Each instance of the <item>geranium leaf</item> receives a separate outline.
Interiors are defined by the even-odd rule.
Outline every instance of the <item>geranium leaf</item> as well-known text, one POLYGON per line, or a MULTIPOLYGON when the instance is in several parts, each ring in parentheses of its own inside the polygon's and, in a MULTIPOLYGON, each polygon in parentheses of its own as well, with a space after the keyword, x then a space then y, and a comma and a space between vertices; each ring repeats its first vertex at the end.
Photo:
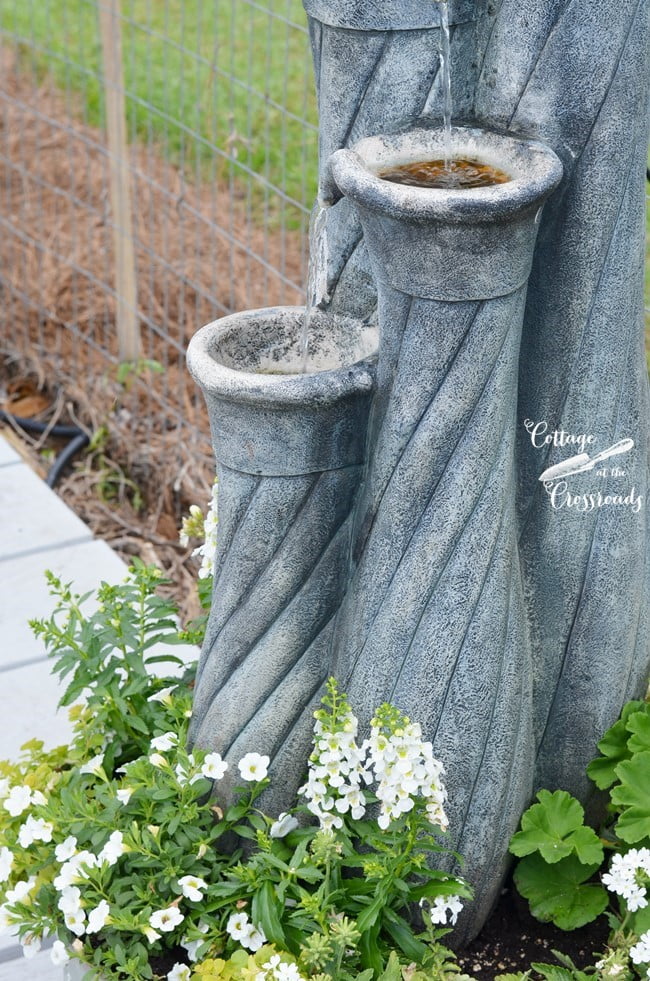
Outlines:
POLYGON ((632 734, 628 741, 628 747, 631 753, 650 751, 650 704, 648 704, 645 712, 637 712, 632 715, 628 722, 628 730, 632 734))
POLYGON ((631 759, 622 761, 616 768, 616 774, 621 784, 613 788, 611 794, 612 803, 623 810, 616 825, 616 833, 627 843, 636 843, 650 836, 650 751, 635 754, 631 759))
POLYGON ((594 854, 596 836, 583 826, 584 811, 580 803, 565 791, 556 791, 552 793, 547 790, 541 790, 537 796, 538 803, 531 806, 522 816, 521 825, 522 830, 514 835, 510 844, 510 852, 521 857, 538 851, 547 863, 555 863, 569 856, 574 850, 582 853, 580 857, 598 861, 598 856, 594 854), (576 831, 581 832, 576 838, 576 831))
POLYGON ((552 922, 562 930, 573 930, 592 921, 606 909, 608 902, 608 895, 602 885, 586 884, 599 867, 599 863, 583 864, 573 855, 549 866, 540 855, 535 854, 525 858, 518 864, 514 876, 518 891, 529 901, 532 915, 543 922, 552 922))
POLYGON ((628 745, 629 734, 627 724, 630 716, 645 707, 643 701, 633 701, 626 704, 622 712, 621 717, 605 734, 598 744, 598 748, 602 755, 590 763, 587 768, 587 773, 599 789, 606 789, 616 782, 616 766, 631 755, 628 745))

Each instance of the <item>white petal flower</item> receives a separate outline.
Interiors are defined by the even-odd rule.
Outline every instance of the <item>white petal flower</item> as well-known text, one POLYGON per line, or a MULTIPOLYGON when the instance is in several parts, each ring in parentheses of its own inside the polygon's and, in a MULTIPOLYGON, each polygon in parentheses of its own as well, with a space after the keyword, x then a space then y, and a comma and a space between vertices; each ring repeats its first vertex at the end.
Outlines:
POLYGON ((104 755, 103 753, 97 755, 89 760, 79 768, 79 773, 82 774, 99 775, 103 767, 104 755))
POLYGON ((269 756, 255 753, 248 753, 238 762, 238 768, 242 779, 248 782, 257 782, 262 780, 267 776, 270 760, 269 756))
POLYGON ((19 830, 18 838, 20 843, 23 848, 29 847, 34 841, 41 840, 45 842, 50 842, 52 838, 53 825, 43 819, 36 819, 30 814, 19 830))
POLYGON ((303 981, 303 979, 299 972, 297 965, 293 964, 289 964, 282 962, 277 967, 275 970, 275 975, 276 981, 303 981))
POLYGON ((209 779, 216 780, 222 779, 228 768, 228 764, 221 757, 219 753, 214 752, 207 754, 201 768, 201 775, 209 779))
POLYGON ((128 804, 133 793, 135 789, 126 787, 127 788, 121 788, 116 791, 116 796, 119 802, 123 805, 128 804))
POLYGON ((248 931, 241 939, 242 946, 253 952, 258 951, 266 942, 266 938, 262 930, 251 925, 248 931))
POLYGON ((191 971, 189 967, 181 963, 176 963, 167 976, 168 981, 190 981, 191 971))
POLYGON ((81 891, 75 886, 66 886, 61 892, 58 902, 58 908, 65 914, 69 912, 77 912, 81 907, 81 891))
POLYGON ((650 964, 650 930, 640 936, 639 940, 630 950, 630 956, 634 964, 650 964))
POLYGON ((106 900, 102 900, 98 905, 88 913, 88 917, 87 934, 97 933, 105 926, 109 919, 110 915, 110 906, 106 900))
POLYGON ((169 750, 178 743, 178 737, 176 733, 170 731, 162 735, 156 737, 151 740, 151 747, 157 751, 164 752, 169 750))
POLYGON ((269 834, 271 838, 279 839, 284 837, 299 826, 297 819, 292 815, 285 812, 282 812, 271 826, 269 834))
POLYGON ((118 830, 112 833, 99 854, 99 862, 106 863, 110 866, 115 865, 118 860, 127 850, 123 840, 123 833, 118 830))
POLYGON ((11 890, 7 890, 5 897, 5 901, 7 905, 13 905, 20 902, 25 902, 35 885, 37 879, 33 876, 26 880, 21 880, 17 882, 11 890))
POLYGON ((26 959, 30 959, 34 958, 41 948, 42 944, 41 938, 37 936, 22 937, 20 941, 23 954, 26 959))
POLYGON ((0 778, 0 800, 6 798, 9 793, 10 788, 10 784, 9 779, 5 777, 6 778, 0 778))
POLYGON ((148 702, 157 702, 170 706, 172 701, 171 694, 177 687, 176 685, 164 688, 148 697, 148 702))
POLYGON ((182 890, 183 896, 195 902, 200 901, 203 897, 203 890, 207 889, 207 884, 203 879, 190 875, 186 875, 179 879, 179 885, 182 890))
POLYGON ((76 910, 65 913, 64 920, 66 927, 78 937, 82 936, 85 932, 86 916, 85 912, 81 908, 76 910))
POLYGON ((34 805, 43 806, 47 804, 47 800, 41 791, 36 790, 32 792, 31 801, 34 805))
POLYGON ((3 803, 4 809, 8 811, 11 816, 15 817, 20 815, 29 807, 32 802, 32 790, 27 786, 13 786, 3 803))
POLYGON ((61 966, 71 959, 64 943, 60 940, 56 940, 53 945, 50 954, 52 963, 57 966, 61 966))
POLYGON ((160 939, 161 935, 159 932, 148 926, 145 926, 142 931, 150 944, 156 943, 155 942, 160 939))
POLYGON ((158 753, 154 753, 149 755, 149 762, 154 766, 158 768, 164 768, 169 766, 168 762, 165 757, 158 753))
POLYGON ((230 916, 225 929, 232 939, 236 941, 241 941, 243 937, 249 933, 250 926, 246 912, 238 912, 230 916))
POLYGON ((14 856, 10 849, 6 847, 2 847, 0 850, 0 883, 7 881, 10 875, 14 860, 14 856))
POLYGON ((55 856, 58 862, 62 863, 70 859, 76 854, 77 846, 77 840, 75 836, 70 836, 65 839, 66 840, 55 847, 55 856))
POLYGON ((171 906, 165 909, 155 911, 150 915, 149 920, 151 927, 162 932, 172 932, 184 920, 184 916, 176 906, 171 906))

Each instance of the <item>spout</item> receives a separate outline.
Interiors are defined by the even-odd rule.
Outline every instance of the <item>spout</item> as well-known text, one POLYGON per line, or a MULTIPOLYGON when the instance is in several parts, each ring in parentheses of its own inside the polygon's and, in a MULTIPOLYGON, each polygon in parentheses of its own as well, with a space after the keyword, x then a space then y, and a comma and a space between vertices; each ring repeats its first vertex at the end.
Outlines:
POLYGON ((351 164, 363 166, 361 159, 355 152, 347 149, 339 149, 330 156, 323 166, 319 184, 318 203, 320 207, 331 207, 344 197, 344 193, 340 188, 334 175, 338 168, 348 170, 351 164))

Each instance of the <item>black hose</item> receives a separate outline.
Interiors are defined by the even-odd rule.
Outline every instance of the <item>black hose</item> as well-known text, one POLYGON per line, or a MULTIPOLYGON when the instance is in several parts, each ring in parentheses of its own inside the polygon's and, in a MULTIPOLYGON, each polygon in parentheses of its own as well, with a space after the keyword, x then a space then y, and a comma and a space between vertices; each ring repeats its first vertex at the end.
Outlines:
POLYGON ((0 409, 0 421, 4 421, 15 425, 27 432, 42 434, 47 432, 48 436, 69 439, 68 443, 55 458, 48 472, 45 483, 52 488, 56 485, 65 467, 69 464, 76 453, 89 443, 89 437, 82 429, 76 426, 62 425, 55 425, 51 427, 46 423, 13 415, 0 409))

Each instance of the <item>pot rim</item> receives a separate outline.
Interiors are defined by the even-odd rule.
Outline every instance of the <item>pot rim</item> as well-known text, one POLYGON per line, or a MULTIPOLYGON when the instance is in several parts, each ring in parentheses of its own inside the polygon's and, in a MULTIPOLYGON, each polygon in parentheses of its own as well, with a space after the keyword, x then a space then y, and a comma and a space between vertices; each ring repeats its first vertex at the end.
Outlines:
POLYGON ((507 183, 472 189, 451 189, 425 188, 396 184, 381 178, 378 172, 397 164, 426 159, 429 154, 442 155, 444 148, 444 129, 420 126, 394 134, 373 136, 363 139, 351 148, 336 151, 328 160, 322 195, 326 200, 334 196, 335 190, 365 207, 388 217, 426 222, 435 221, 480 224, 498 221, 539 206, 560 183, 563 173, 562 163, 553 150, 542 142, 475 127, 452 127, 452 156, 464 155, 500 168, 512 177, 507 183))
MULTIPOLYGON (((240 403, 272 408, 295 407, 307 402, 311 404, 330 405, 355 395, 372 391, 374 385, 373 368, 376 352, 363 356, 351 364, 315 372, 276 375, 256 373, 232 368, 218 361, 214 352, 219 342, 248 326, 263 322, 290 321, 298 330, 305 313, 305 306, 275 306, 234 313, 205 325, 191 338, 187 351, 187 366, 194 379, 204 391, 217 397, 240 403)), ((315 309, 313 317, 316 322, 321 317, 343 334, 346 330, 352 336, 370 328, 355 319, 315 309)))

